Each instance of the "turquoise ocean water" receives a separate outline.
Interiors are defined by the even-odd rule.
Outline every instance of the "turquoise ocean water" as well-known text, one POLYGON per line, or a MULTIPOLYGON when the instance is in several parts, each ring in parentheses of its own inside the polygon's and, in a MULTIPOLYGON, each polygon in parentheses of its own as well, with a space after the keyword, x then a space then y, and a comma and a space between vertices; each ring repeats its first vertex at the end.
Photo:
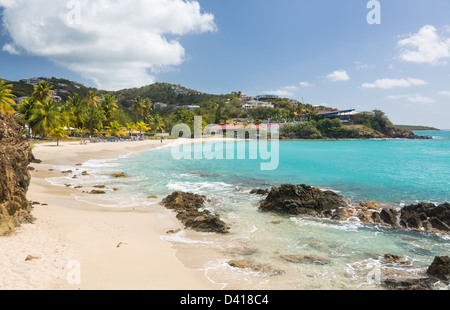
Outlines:
MULTIPOLYGON (((261 197, 250 195, 249 190, 257 188, 268 188, 286 183, 311 185, 335 191, 353 201, 370 200, 400 208, 405 205, 420 202, 430 202, 437 203, 450 202, 450 131, 436 132, 417 132, 417 134, 434 136, 432 140, 283 141, 279 143, 280 154, 278 170, 264 171, 260 169, 261 160, 173 160, 170 148, 165 147, 109 160, 95 160, 85 163, 83 169, 90 173, 90 179, 83 179, 84 184, 91 182, 92 186, 99 183, 122 188, 117 192, 111 192, 96 203, 113 207, 150 207, 159 200, 148 199, 148 195, 157 195, 161 199, 176 190, 191 192, 208 196, 212 201, 208 208, 219 214, 232 228, 229 236, 217 236, 186 231, 162 237, 178 248, 178 258, 186 267, 205 270, 206 275, 214 282, 223 283, 225 288, 298 289, 366 289, 381 288, 374 280, 385 266, 380 263, 378 256, 385 253, 397 254, 411 261, 417 268, 412 271, 419 273, 432 262, 435 255, 450 255, 450 237, 422 232, 401 231, 364 225, 354 219, 341 223, 303 218, 287 217, 258 212, 257 205, 261 197), (286 273, 278 275, 231 268, 227 263, 231 259, 249 259, 260 264, 267 264, 286 273), (292 264, 281 259, 280 255, 314 255, 329 259, 331 263, 326 265, 302 264, 292 264), (112 179, 109 174, 123 171, 129 176, 125 181, 112 179)), ((85 200, 89 198, 80 194, 77 198, 85 200)), ((242 142, 249 148, 251 142, 242 142)), ((62 184, 68 180, 61 179, 62 184)))

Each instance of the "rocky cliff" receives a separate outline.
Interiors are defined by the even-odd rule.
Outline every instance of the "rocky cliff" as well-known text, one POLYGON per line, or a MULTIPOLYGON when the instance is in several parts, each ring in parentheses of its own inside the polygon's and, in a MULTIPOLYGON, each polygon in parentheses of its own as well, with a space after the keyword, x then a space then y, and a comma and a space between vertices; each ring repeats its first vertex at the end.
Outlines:
POLYGON ((31 178, 27 168, 33 158, 29 142, 22 139, 22 128, 13 118, 0 113, 0 236, 10 231, 22 223, 32 221, 32 217, 30 214, 30 206, 28 201, 26 195, 31 178))

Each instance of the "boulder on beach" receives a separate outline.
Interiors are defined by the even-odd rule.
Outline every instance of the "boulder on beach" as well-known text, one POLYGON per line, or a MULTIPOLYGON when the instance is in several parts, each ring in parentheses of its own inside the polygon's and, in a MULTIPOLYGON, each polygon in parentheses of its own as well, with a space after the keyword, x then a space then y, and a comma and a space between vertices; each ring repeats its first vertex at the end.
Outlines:
POLYGON ((123 172, 119 173, 112 174, 112 177, 117 178, 125 178, 126 176, 127 175, 123 172))
POLYGON ((190 193, 176 191, 162 200, 162 204, 168 209, 175 211, 177 214, 177 219, 181 221, 186 227, 201 232, 208 232, 222 234, 228 233, 230 228, 226 223, 222 221, 218 215, 212 213, 204 208, 207 201, 207 197, 190 193))
POLYGON ((106 192, 102 190, 93 190, 89 193, 92 195, 95 195, 106 194, 106 192))
POLYGON ((317 188, 305 185, 298 185, 286 184, 279 187, 272 188, 265 200, 260 202, 259 210, 265 212, 273 212, 285 215, 300 215, 323 216, 331 216, 333 211, 347 206, 348 202, 345 198, 331 191, 324 191, 317 188))

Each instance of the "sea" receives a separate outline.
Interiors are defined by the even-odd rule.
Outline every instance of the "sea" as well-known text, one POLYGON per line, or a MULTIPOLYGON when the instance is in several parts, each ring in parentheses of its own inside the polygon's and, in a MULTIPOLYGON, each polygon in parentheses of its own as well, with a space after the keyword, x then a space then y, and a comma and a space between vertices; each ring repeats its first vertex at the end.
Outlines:
MULTIPOLYGON (((353 202, 371 201, 400 210, 403 206, 423 202, 438 204, 450 201, 450 131, 419 131, 417 135, 432 136, 433 140, 408 140, 400 139, 376 140, 280 141, 275 151, 280 152, 276 169, 263 170, 261 163, 268 160, 259 157, 207 158, 195 153, 202 152, 202 145, 192 148, 190 158, 176 158, 174 151, 186 146, 186 141, 178 141, 171 145, 105 160, 89 160, 80 167, 57 167, 62 170, 81 169, 88 171, 89 177, 74 179, 66 177, 48 179, 53 184, 63 186, 69 182, 74 186, 82 185, 84 189, 100 184, 107 185, 107 194, 101 197, 80 193, 74 195, 76 199, 109 208, 149 209, 158 207, 161 200, 175 191, 189 192, 206 196, 211 200, 205 208, 220 216, 231 228, 227 235, 194 232, 188 229, 160 236, 176 249, 176 258, 187 268, 204 271, 206 277, 226 289, 301 290, 369 290, 386 289, 382 282, 386 275, 399 276, 405 273, 422 276, 435 257, 450 254, 450 235, 418 231, 403 230, 364 224, 355 218, 342 222, 304 217, 283 216, 259 211, 258 204, 264 197, 249 193, 253 189, 266 189, 283 184, 305 184, 336 192, 353 202), (379 258, 386 253, 397 255, 412 265, 387 264, 379 258), (252 268, 235 268, 230 265, 231 261, 246 262, 252 268), (315 259, 293 262, 285 257, 311 257, 315 259), (114 179, 110 174, 124 171, 128 178, 114 179), (117 192, 111 188, 121 188, 117 192)), ((234 150, 243 149, 250 152, 256 141, 236 141, 234 150)), ((226 153, 227 143, 215 143, 215 153, 226 153)), ((441 289, 450 289, 441 283, 441 289)))

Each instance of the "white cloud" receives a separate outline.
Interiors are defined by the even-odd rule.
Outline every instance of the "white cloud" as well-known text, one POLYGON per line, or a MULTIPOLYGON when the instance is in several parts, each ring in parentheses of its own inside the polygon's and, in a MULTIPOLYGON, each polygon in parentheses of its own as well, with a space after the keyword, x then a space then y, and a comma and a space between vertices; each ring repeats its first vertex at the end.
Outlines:
POLYGON ((394 96, 395 95, 387 96, 388 99, 395 100, 400 100, 402 99, 412 103, 434 103, 435 101, 433 98, 427 97, 420 94, 416 94, 410 95, 412 94, 408 94, 404 95, 400 95, 394 96))
POLYGON ((13 55, 20 55, 20 53, 13 44, 8 43, 3 46, 2 51, 7 52, 13 55))
POLYGON ((155 82, 155 73, 181 64, 185 59, 185 50, 178 40, 180 36, 192 33, 202 33, 216 30, 213 14, 203 13, 198 1, 168 0, 105 0, 95 1, 83 0, 71 1, 49 0, 0 0, 0 7, 4 7, 3 16, 3 24, 10 35, 15 46, 33 55, 42 56, 95 82, 97 87, 109 90, 131 87, 137 87, 155 82))
POLYGON ((294 96, 294 92, 299 89, 298 88, 297 86, 284 86, 286 87, 282 87, 277 90, 267 91, 264 92, 267 93, 275 95, 282 97, 290 97, 294 96))
POLYGON ((366 69, 370 69, 375 68, 375 65, 373 65, 365 64, 359 61, 356 61, 354 62, 356 69, 361 70, 366 69))
POLYGON ((442 91, 438 92, 439 95, 448 96, 450 96, 450 91, 442 91))
POLYGON ((428 83, 425 81, 420 79, 408 78, 406 79, 381 79, 377 80, 373 83, 366 83, 362 84, 363 89, 364 88, 374 88, 387 89, 391 89, 395 87, 408 87, 425 85, 428 83))
POLYGON ((308 82, 304 81, 302 82, 301 82, 298 84, 302 87, 313 87, 314 85, 308 82))
POLYGON ((422 63, 426 63, 434 65, 442 64, 446 63, 444 59, 450 58, 450 38, 441 37, 437 32, 437 29, 431 25, 426 25, 420 29, 418 33, 410 35, 408 38, 403 39, 398 42, 398 47, 402 48, 400 55, 400 59, 407 62, 422 63))
POLYGON ((346 81, 350 80, 350 78, 345 70, 340 70, 332 72, 328 75, 327 76, 328 79, 334 82, 342 81, 346 81))

